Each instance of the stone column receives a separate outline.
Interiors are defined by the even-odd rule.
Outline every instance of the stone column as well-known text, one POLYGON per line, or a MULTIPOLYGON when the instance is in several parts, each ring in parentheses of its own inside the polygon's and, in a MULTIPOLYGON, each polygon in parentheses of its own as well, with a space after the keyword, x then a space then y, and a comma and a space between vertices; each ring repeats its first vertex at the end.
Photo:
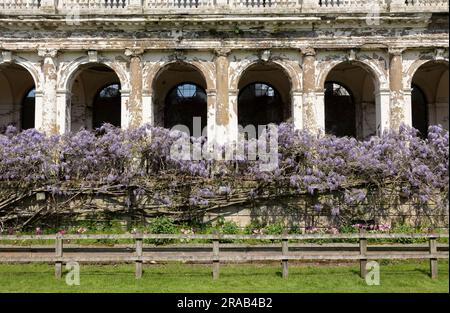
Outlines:
POLYGON ((229 104, 230 110, 229 114, 230 122, 229 128, 228 133, 229 131, 229 136, 228 136, 230 141, 237 141, 238 139, 239 130, 238 115, 238 96, 239 90, 235 89, 228 91, 229 104))
POLYGON ((215 122, 214 129, 215 135, 214 139, 217 143, 222 144, 237 139, 237 132, 235 135, 233 129, 237 128, 237 114, 232 115, 233 108, 229 99, 229 94, 228 90, 229 82, 229 63, 228 56, 232 51, 229 49, 216 49, 215 52, 216 56, 215 60, 216 74, 216 99, 215 122))
POLYGON ((121 127, 122 129, 126 129, 130 127, 130 120, 129 107, 130 91, 125 89, 121 89, 120 91, 121 97, 121 127))
POLYGON ((295 129, 299 130, 303 129, 303 92, 300 90, 294 90, 291 92, 292 110, 292 115, 294 127, 295 129))
POLYGON ((71 99, 72 95, 70 91, 66 90, 57 90, 56 97, 56 102, 58 114, 58 122, 59 134, 63 134, 71 131, 71 119, 72 121, 71 112, 71 99))
POLYGON ((323 114, 324 108, 323 110, 324 103, 318 103, 316 98, 315 75, 316 52, 311 46, 301 49, 303 57, 302 65, 303 75, 303 127, 313 132, 319 133, 324 131, 324 122, 325 118, 323 114))
POLYGON ((154 114, 152 100, 153 102, 153 96, 151 91, 146 89, 143 89, 142 100, 142 123, 143 125, 148 124, 152 126, 154 126, 154 114))
POLYGON ((402 81, 403 77, 402 62, 402 56, 403 48, 389 48, 390 60, 389 74, 390 84, 390 127, 393 129, 398 129, 401 124, 411 125, 411 115, 407 116, 407 111, 405 108, 405 103, 403 95, 403 85, 402 81))
POLYGON ((208 144, 210 144, 210 148, 211 148, 214 141, 215 135, 216 114, 216 110, 217 96, 216 90, 212 89, 208 89, 207 91, 206 89, 207 97, 207 130, 208 144))
POLYGON ((43 131, 50 134, 65 133, 67 130, 69 112, 67 106, 57 102, 57 61, 56 57, 58 52, 56 49, 38 49, 38 55, 43 58, 42 65, 43 80, 42 85, 42 99, 36 108, 36 113, 42 115, 36 118, 36 120, 40 121, 39 130, 43 131))
POLYGON ((36 90, 35 93, 35 127, 37 130, 44 131, 43 120, 43 94, 41 90, 36 90))
POLYGON ((376 110, 376 134, 379 136, 385 131, 390 128, 390 90, 380 90, 375 94, 376 110))
POLYGON ((405 124, 408 125, 412 126, 412 88, 406 88, 408 89, 403 89, 404 111, 405 109, 405 124))
POLYGON ((123 116, 126 121, 122 121, 122 125, 124 125, 124 128, 134 128, 138 127, 142 125, 144 109, 143 108, 143 91, 142 62, 141 60, 143 52, 143 49, 126 49, 124 54, 130 58, 129 67, 130 83, 130 87, 128 101, 125 105, 127 114, 123 116))

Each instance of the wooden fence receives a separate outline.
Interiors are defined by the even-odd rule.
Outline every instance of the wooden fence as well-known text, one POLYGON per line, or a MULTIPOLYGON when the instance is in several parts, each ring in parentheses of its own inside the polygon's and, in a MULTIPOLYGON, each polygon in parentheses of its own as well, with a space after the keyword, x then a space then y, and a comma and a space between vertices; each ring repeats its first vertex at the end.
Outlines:
MULTIPOLYGON (((11 257, 2 255, 0 250, 0 263, 18 263, 43 262, 55 264, 55 277, 62 278, 62 264, 73 261, 98 263, 103 262, 135 262, 135 278, 141 278, 143 271, 142 263, 153 261, 187 261, 212 263, 212 279, 219 279, 220 264, 229 262, 268 261, 281 261, 282 271, 282 278, 288 278, 288 261, 303 260, 359 260, 361 277, 365 279, 367 260, 398 259, 430 259, 430 275, 434 280, 438 275, 438 259, 448 259, 448 245, 443 246, 447 251, 438 250, 437 238, 448 238, 448 234, 376 234, 361 232, 357 234, 340 234, 336 235, 326 234, 282 235, 227 235, 223 234, 199 235, 161 234, 108 234, 90 235, 86 234, 76 235, 24 235, 20 236, 6 235, 0 236, 0 241, 35 240, 55 240, 55 256, 37 258, 30 256, 11 257), (71 240, 88 240, 86 239, 103 240, 114 240, 123 239, 134 240, 134 248, 129 254, 113 257, 95 256, 65 257, 64 252, 64 241, 71 240), (213 242, 208 255, 200 255, 193 250, 190 255, 173 255, 145 256, 143 252, 143 239, 164 240, 205 240, 213 242), (281 242, 278 252, 269 255, 227 255, 221 254, 221 242, 227 240, 257 241, 266 240, 272 240, 281 242), (306 250, 296 254, 289 250, 293 241, 304 241, 307 240, 321 240, 334 241, 357 240, 359 244, 359 253, 349 253, 348 246, 342 245, 338 253, 331 254, 331 245, 321 244, 315 244, 311 245, 320 249, 321 253, 310 253, 306 250), (425 251, 419 246, 415 246, 414 253, 399 252, 386 246, 370 245, 373 251, 369 251, 368 239, 395 239, 400 240, 425 239, 429 242, 425 251)), ((190 243, 183 246, 189 247, 190 243)))

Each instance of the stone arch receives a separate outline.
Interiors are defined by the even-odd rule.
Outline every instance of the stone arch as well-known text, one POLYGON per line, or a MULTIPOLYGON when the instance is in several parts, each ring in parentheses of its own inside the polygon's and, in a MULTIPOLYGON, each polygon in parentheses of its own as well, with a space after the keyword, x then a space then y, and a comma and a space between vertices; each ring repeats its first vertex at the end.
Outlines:
POLYGON ((83 56, 73 60, 69 63, 64 65, 59 68, 58 77, 58 90, 67 91, 71 90, 72 85, 75 78, 83 69, 84 66, 91 64, 96 64, 103 65, 109 68, 116 73, 119 78, 121 85, 123 91, 129 91, 129 81, 126 69, 122 65, 117 62, 112 61, 108 59, 101 58, 97 61, 90 61, 87 56, 83 56))
POLYGON ((229 90, 237 90, 240 81, 242 77, 248 69, 255 65, 260 63, 263 64, 265 63, 277 66, 277 67, 283 71, 285 75, 289 78, 291 91, 298 91, 302 89, 301 76, 301 70, 300 66, 296 66, 290 62, 286 62, 282 60, 276 59, 265 62, 261 61, 258 56, 253 56, 252 58, 248 58, 243 61, 239 62, 236 68, 230 73, 229 80, 229 90))
POLYGON ((15 64, 22 67, 27 70, 33 79, 36 90, 39 91, 42 89, 41 84, 42 79, 42 74, 39 68, 36 68, 31 62, 26 59, 19 56, 13 56, 12 60, 7 62, 5 61, 0 61, 0 66, 2 65, 15 64))
MULTIPOLYGON (((120 127, 126 128, 128 123, 127 118, 127 106, 129 90, 129 81, 127 71, 124 65, 106 58, 99 57, 98 60, 92 61, 86 55, 73 60, 70 62, 59 67, 58 72, 57 90, 58 104, 61 116, 64 115, 59 122, 60 132, 65 132, 81 128, 85 128, 89 129, 93 126, 92 122, 92 108, 88 106, 92 100, 83 86, 74 84, 76 80, 87 71, 95 67, 101 67, 109 70, 111 74, 116 77, 113 81, 103 81, 104 84, 116 82, 120 84, 121 100, 120 107, 121 115, 120 119, 121 123, 120 127), (78 93, 73 93, 75 87, 77 87, 78 93), (79 99, 74 103, 74 99, 79 99)), ((92 86, 97 92, 97 89, 92 86)))
POLYGON ((170 128, 179 125, 187 126, 183 130, 189 130, 190 135, 200 135, 197 131, 198 119, 194 124, 194 119, 199 117, 201 125, 201 134, 207 124, 207 91, 215 87, 215 83, 211 79, 211 75, 205 74, 203 65, 199 66, 200 62, 188 62, 178 60, 156 65, 152 67, 148 73, 147 86, 151 92, 151 105, 154 125, 170 128), (170 93, 179 88, 180 96, 176 102, 181 101, 178 105, 173 103, 174 99, 168 97, 170 93), (185 88, 195 90, 190 96, 188 91, 184 92, 185 88), (169 107, 177 107, 176 112, 166 109, 169 107))
POLYGON ((247 62, 236 71, 236 78, 232 78, 231 83, 233 88, 238 91, 237 96, 237 109, 238 125, 244 128, 250 125, 256 127, 259 125, 266 125, 270 123, 279 123, 293 120, 293 82, 298 87, 299 83, 298 75, 293 77, 285 67, 281 65, 276 61, 263 62, 258 59, 254 59, 247 62))
POLYGON ((412 126, 420 131, 421 135, 426 136, 428 131, 428 126, 440 124, 448 130, 449 120, 449 89, 448 84, 449 62, 446 60, 438 60, 433 59, 429 60, 417 60, 408 70, 407 82, 410 83, 407 90, 411 90, 410 102, 408 103, 411 113, 412 126), (420 100, 418 89, 424 96, 424 101, 420 100), (422 108, 424 104, 427 108, 422 108), (427 114, 424 114, 424 109, 427 114))
POLYGON ((432 58, 426 59, 420 59, 413 62, 409 67, 406 72, 406 75, 403 76, 407 78, 403 80, 404 85, 403 86, 405 90, 409 90, 411 87, 412 81, 414 77, 414 76, 419 69, 420 68, 427 63, 435 62, 437 63, 441 63, 445 65, 449 66, 449 59, 446 58, 441 60, 437 60, 432 58))
POLYGON ((375 88, 375 91, 385 90, 389 90, 389 81, 385 71, 378 65, 372 60, 367 58, 355 60, 348 60, 346 56, 329 62, 328 62, 325 67, 321 70, 317 76, 316 85, 316 89, 320 91, 324 89, 325 82, 330 72, 337 66, 343 63, 348 62, 364 69, 369 73, 373 80, 375 88))
POLYGON ((350 136, 363 139, 376 134, 377 126, 376 114, 380 82, 375 75, 376 75, 368 66, 361 62, 357 61, 338 61, 327 71, 323 71, 327 74, 319 79, 324 83, 320 88, 325 90, 324 93, 325 132, 339 136, 350 136))
POLYGON ((205 89, 210 90, 214 90, 216 87, 214 68, 204 62, 193 60, 165 60, 159 63, 144 66, 143 72, 144 78, 144 89, 148 90, 150 93, 154 93, 154 85, 159 75, 165 71, 169 67, 175 64, 183 64, 191 67, 197 70, 202 76, 206 83, 205 89))
POLYGON ((15 56, 9 61, 0 61, 0 131, 9 125, 13 125, 19 129, 24 129, 39 126, 39 117, 36 113, 36 94, 41 91, 39 70, 29 61, 21 57, 15 56), (26 102, 27 96, 33 89, 33 102, 26 102), (29 123, 24 124, 24 114, 26 114, 26 119, 29 123), (25 110, 25 103, 30 110, 25 110))

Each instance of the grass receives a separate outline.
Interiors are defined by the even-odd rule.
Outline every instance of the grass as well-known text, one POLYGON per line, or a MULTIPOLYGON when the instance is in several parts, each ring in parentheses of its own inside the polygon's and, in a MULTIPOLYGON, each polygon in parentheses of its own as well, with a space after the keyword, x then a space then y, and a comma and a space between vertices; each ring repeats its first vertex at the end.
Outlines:
POLYGON ((232 292, 281 292, 292 293, 349 292, 353 293, 376 292, 393 293, 402 292, 406 293, 417 292, 422 293, 449 292, 449 280, 448 261, 439 261, 439 278, 433 281, 429 276, 428 261, 390 261, 380 263, 381 281, 380 286, 369 286, 359 276, 357 264, 297 265, 290 266, 289 279, 282 279, 279 265, 269 264, 221 265, 221 275, 219 280, 213 281, 211 275, 211 267, 207 265, 193 265, 176 263, 161 265, 145 265, 143 278, 139 280, 134 279, 134 268, 132 264, 114 265, 81 265, 80 286, 67 286, 64 279, 56 280, 53 275, 53 266, 46 264, 36 264, 12 265, 0 264, 0 292, 133 292, 161 292, 165 293, 198 292, 204 293, 215 292, 227 293, 232 292))

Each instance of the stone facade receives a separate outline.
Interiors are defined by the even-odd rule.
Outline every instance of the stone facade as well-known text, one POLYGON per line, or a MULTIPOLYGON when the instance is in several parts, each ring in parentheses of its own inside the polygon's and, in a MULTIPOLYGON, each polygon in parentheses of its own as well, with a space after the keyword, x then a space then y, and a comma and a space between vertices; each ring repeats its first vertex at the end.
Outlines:
MULTIPOLYGON (((34 128, 50 133, 63 133, 83 127, 91 128, 95 113, 94 102, 102 87, 116 82, 120 87, 120 126, 124 128, 134 127, 147 123, 164 127, 166 98, 171 89, 184 82, 195 84, 205 90, 207 136, 221 143, 235 140, 238 134, 240 92, 251 83, 266 83, 276 89, 284 106, 282 120, 294 123, 297 129, 306 128, 319 133, 327 130, 327 105, 326 82, 332 82, 345 87, 354 106, 355 136, 361 138, 399 127, 402 123, 413 126, 421 121, 429 125, 440 124, 448 129, 448 0, 176 0, 172 1, 150 0, 0 0, 0 127, 11 124, 21 127, 21 108, 25 95, 34 88, 34 128), (426 116, 414 111, 412 92, 414 86, 420 89, 424 99, 426 116)), ((337 123, 347 117, 329 116, 330 121, 337 123)))

